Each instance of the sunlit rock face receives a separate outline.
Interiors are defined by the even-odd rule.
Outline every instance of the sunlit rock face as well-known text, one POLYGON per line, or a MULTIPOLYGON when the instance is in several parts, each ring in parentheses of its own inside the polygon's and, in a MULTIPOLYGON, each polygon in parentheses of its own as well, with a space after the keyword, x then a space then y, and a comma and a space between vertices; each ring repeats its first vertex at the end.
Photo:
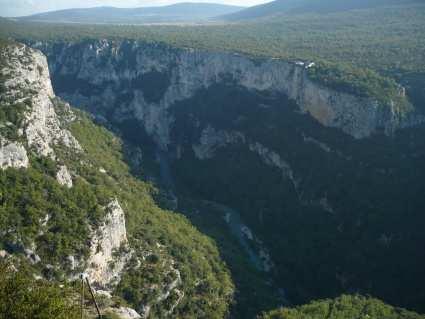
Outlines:
POLYGON ((169 110, 177 102, 190 98, 198 91, 217 83, 227 82, 251 90, 277 92, 285 95, 296 102, 300 111, 309 114, 324 126, 338 128, 357 139, 369 136, 378 130, 383 130, 388 134, 394 132, 397 128, 414 124, 410 116, 408 120, 396 112, 397 105, 393 102, 385 106, 372 99, 360 97, 327 88, 310 80, 306 68, 295 63, 273 59, 254 59, 236 54, 200 51, 191 49, 176 49, 163 45, 129 41, 120 42, 101 40, 72 44, 35 44, 48 55, 51 71, 58 93, 75 104, 89 108, 96 115, 118 121, 127 118, 137 118, 146 131, 164 150, 171 144, 171 129, 175 119, 169 110))
POLYGON ((65 165, 62 165, 59 169, 56 175, 56 180, 57 178, 58 183, 69 188, 71 188, 73 185, 72 177, 68 169, 65 165))
POLYGON ((29 161, 26 150, 22 144, 18 143, 11 142, 4 139, 0 139, 0 168, 5 169, 10 167, 15 168, 27 168, 29 164, 29 161))
MULTIPOLYGON (((1 71, 2 76, 6 78, 4 85, 4 90, 1 95, 1 100, 6 104, 14 106, 20 103, 27 105, 26 109, 21 111, 23 120, 16 133, 24 139, 26 145, 40 156, 45 156, 55 159, 54 146, 59 145, 75 149, 77 151, 81 151, 81 147, 78 142, 64 126, 56 111, 52 99, 56 97, 53 92, 48 66, 46 58, 40 51, 32 49, 24 45, 15 45, 6 47, 1 53, 7 59, 7 63, 1 71)), ((22 158, 23 154, 21 149, 20 153, 22 158)))
POLYGON ((122 319, 139 319, 143 317, 134 310, 134 309, 126 307, 121 307, 119 308, 107 308, 105 311, 110 314, 112 313, 113 314, 119 318, 122 319))
POLYGON ((91 242, 90 255, 87 262, 88 266, 86 272, 90 281, 94 282, 98 287, 106 288, 119 282, 122 271, 127 261, 130 259, 131 255, 128 244, 124 213, 118 201, 115 199, 105 207, 106 215, 103 222, 98 228, 93 231, 91 242))
MULTIPOLYGON (((11 127, 16 130, 13 135, 16 141, 12 141, 0 135, 0 168, 28 168, 30 164, 29 157, 30 152, 39 157, 46 157, 56 162, 57 168, 56 179, 59 184, 68 188, 73 187, 73 173, 62 163, 64 159, 57 156, 55 148, 65 148, 69 151, 78 153, 83 151, 79 143, 66 127, 69 122, 74 120, 74 115, 68 104, 63 104, 64 110, 58 110, 54 104, 55 95, 53 91, 46 58, 40 51, 32 49, 24 45, 14 45, 5 48, 2 52, 8 58, 6 66, 1 70, 2 74, 6 79, 1 97, 2 101, 13 101, 12 108, 17 102, 25 102, 25 108, 19 110, 22 121, 18 123, 4 123, 7 129, 4 134, 10 134, 11 127)), ((131 255, 128 243, 125 222, 125 215, 118 201, 114 199, 104 208, 105 216, 102 223, 92 230, 90 253, 89 259, 86 261, 88 274, 91 281, 101 287, 108 287, 117 283, 126 263, 131 255)), ((31 257, 35 255, 35 248, 25 253, 35 262, 40 262, 39 258, 31 257)), ((74 256, 69 257, 73 269, 81 260, 75 260, 74 256)), ((46 220, 41 223, 44 228, 50 218, 47 214, 46 220)))

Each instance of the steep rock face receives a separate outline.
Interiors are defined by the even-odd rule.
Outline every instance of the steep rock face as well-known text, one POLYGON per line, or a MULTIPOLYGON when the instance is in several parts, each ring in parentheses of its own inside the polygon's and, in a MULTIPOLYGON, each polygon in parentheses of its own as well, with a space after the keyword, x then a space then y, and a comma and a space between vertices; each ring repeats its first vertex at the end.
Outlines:
POLYGON ((159 44, 148 44, 131 41, 117 42, 103 40, 73 44, 35 44, 48 55, 52 74, 58 91, 63 96, 80 106, 90 105, 91 109, 112 120, 136 117, 143 125, 147 133, 165 150, 169 145, 171 128, 174 120, 168 109, 175 103, 192 97, 198 90, 207 88, 213 84, 227 81, 251 90, 279 92, 296 101, 301 111, 309 114, 323 125, 338 128, 356 138, 366 137, 381 129, 389 134, 398 128, 413 124, 410 117, 405 118, 396 112, 396 104, 382 105, 372 99, 363 98, 326 88, 310 80, 305 67, 289 62, 274 59, 256 60, 234 54, 207 52, 190 49, 173 49, 159 44))
POLYGON ((218 131, 208 124, 207 127, 202 131, 201 136, 199 140, 199 144, 192 145, 192 148, 194 152, 196 157, 201 160, 208 159, 214 157, 216 151, 220 148, 230 144, 239 143, 245 143, 245 138, 243 134, 239 132, 218 131))
MULTIPOLYGON (((55 161, 58 167, 56 174, 56 179, 59 184, 68 188, 73 187, 73 179, 72 174, 66 165, 59 164, 63 159, 56 156, 55 147, 65 147, 69 151, 79 153, 84 151, 76 138, 65 127, 68 122, 73 121, 75 117, 68 104, 64 104, 64 109, 59 116, 54 104, 55 95, 52 88, 46 57, 39 51, 31 49, 24 45, 17 44, 5 47, 1 54, 8 59, 1 72, 6 79, 3 84, 5 88, 1 95, 3 107, 15 108, 22 120, 18 123, 1 123, 4 129, 10 127, 17 131, 14 135, 15 142, 0 136, 0 168, 29 168, 29 152, 33 152, 39 157, 47 157, 55 161), (17 102, 24 101, 26 106, 24 109, 18 109, 17 102)), ((91 281, 102 287, 112 284, 116 284, 119 280, 125 264, 131 256, 129 252, 124 213, 117 200, 113 200, 105 209, 106 215, 102 224, 97 228, 92 230, 91 252, 87 262, 88 266, 87 271, 91 281), (119 248, 123 251, 118 253, 119 248)), ((33 263, 41 261, 37 255, 35 246, 30 249, 26 247, 24 251, 29 261, 33 263)), ((80 261, 76 261, 74 256, 69 256, 69 261, 73 270, 80 261)), ((41 225, 45 228, 51 215, 46 215, 45 220, 41 221, 41 225)), ((11 130, 5 131, 4 135, 9 134, 11 130)))
POLYGON ((131 252, 129 252, 129 248, 125 223, 125 215, 118 201, 116 199, 110 202, 105 209, 107 213, 102 224, 97 229, 93 231, 90 256, 87 262, 89 266, 86 271, 91 281, 101 287, 106 287, 118 283, 120 279, 120 275, 126 263, 131 258, 131 252))
POLYGON ((2 52, 2 57, 7 60, 6 66, 1 71, 2 76, 6 78, 4 84, 4 91, 1 95, 1 101, 7 106, 14 108, 13 104, 25 102, 29 106, 25 111, 21 111, 23 118, 21 127, 19 127, 17 133, 25 138, 26 144, 40 156, 48 156, 54 159, 55 155, 53 148, 54 145, 63 145, 77 151, 81 151, 81 147, 78 142, 68 130, 64 129, 54 108, 52 100, 55 96, 52 87, 46 58, 40 51, 31 49, 24 45, 7 46, 2 52))
POLYGON ((122 319, 138 319, 142 318, 134 309, 125 307, 122 307, 118 308, 108 308, 104 311, 110 314, 112 313, 113 314, 119 318, 122 319))
POLYGON ((73 185, 72 177, 68 169, 65 165, 62 165, 56 175, 56 180, 57 178, 58 183, 69 188, 71 188, 73 185))
POLYGON ((20 143, 16 143, 5 140, 0 138, 0 168, 3 169, 10 167, 15 168, 25 168, 29 166, 29 161, 26 150, 20 143))

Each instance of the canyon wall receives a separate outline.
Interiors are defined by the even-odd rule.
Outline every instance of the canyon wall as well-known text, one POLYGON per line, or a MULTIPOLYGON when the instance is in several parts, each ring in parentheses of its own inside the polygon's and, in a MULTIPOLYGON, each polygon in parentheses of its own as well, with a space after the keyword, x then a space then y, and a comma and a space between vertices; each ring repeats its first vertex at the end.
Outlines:
MULTIPOLYGON (((285 288, 290 300, 304 301, 349 291, 359 291, 373 294, 395 304, 417 306, 420 298, 411 294, 420 283, 416 278, 424 278, 422 268, 414 266, 421 257, 416 255, 423 243, 421 210, 425 205, 423 182, 425 150, 422 117, 412 107, 403 110, 394 100, 384 105, 373 99, 357 96, 325 87, 309 78, 308 64, 272 59, 259 59, 236 54, 170 47, 164 44, 129 41, 83 40, 73 43, 49 42, 32 44, 47 54, 55 92, 66 100, 88 111, 101 123, 118 131, 125 141, 140 147, 142 167, 149 156, 149 142, 170 158, 170 182, 177 194, 224 204, 240 213, 242 221, 265 246, 274 265, 272 276, 279 286, 285 288), (393 273, 404 274, 394 279, 393 273)), ((164 172, 165 160, 158 160, 164 172)))
POLYGON ((381 129, 391 135, 397 128, 409 126, 416 122, 413 115, 407 116, 396 111, 398 107, 395 101, 383 106, 372 98, 364 98, 327 88, 309 79, 306 64, 273 59, 259 59, 228 53, 212 52, 190 49, 177 49, 165 45, 132 41, 117 41, 99 40, 74 43, 35 43, 49 58, 49 65, 57 93, 76 105, 88 108, 96 115, 120 120, 125 117, 137 118, 148 133, 164 150, 170 145, 171 126, 175 120, 168 110, 177 102, 191 98, 197 91, 208 88, 215 83, 227 82, 250 90, 262 92, 267 91, 283 94, 297 103, 300 112, 309 114, 324 126, 337 128, 356 138, 364 138, 381 129))

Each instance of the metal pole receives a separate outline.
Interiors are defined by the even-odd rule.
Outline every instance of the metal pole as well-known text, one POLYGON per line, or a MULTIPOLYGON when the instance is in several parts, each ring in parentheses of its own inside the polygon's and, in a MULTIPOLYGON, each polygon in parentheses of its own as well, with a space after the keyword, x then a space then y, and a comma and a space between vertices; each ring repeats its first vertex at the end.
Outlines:
POLYGON ((80 304, 81 308, 81 319, 83 319, 83 315, 84 299, 84 278, 82 274, 81 276, 81 306, 80 304))
POLYGON ((86 282, 88 286, 93 300, 98 314, 98 318, 100 319, 102 318, 99 307, 95 298, 95 296, 92 289, 88 279, 86 276, 86 282))

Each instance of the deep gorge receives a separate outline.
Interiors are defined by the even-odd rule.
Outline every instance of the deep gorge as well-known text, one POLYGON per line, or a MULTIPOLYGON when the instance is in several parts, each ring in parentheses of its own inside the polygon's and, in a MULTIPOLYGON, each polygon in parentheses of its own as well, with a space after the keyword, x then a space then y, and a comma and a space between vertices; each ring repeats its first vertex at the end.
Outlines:
POLYGON ((391 106, 378 105, 375 101, 326 88, 310 80, 306 68, 292 62, 267 59, 258 59, 225 53, 173 48, 160 44, 129 41, 103 41, 32 43, 47 55, 55 93, 67 101, 91 113, 98 122, 116 130, 131 147, 141 149, 143 166, 147 160, 155 165, 156 149, 163 151, 169 160, 176 195, 179 200, 177 209, 185 212, 193 221, 199 219, 192 211, 211 211, 208 216, 216 221, 222 219, 220 213, 211 206, 205 207, 203 200, 220 203, 238 211, 243 221, 269 252, 274 265, 268 272, 274 281, 272 291, 284 286, 289 300, 295 304, 322 297, 333 297, 343 292, 359 292, 375 296, 396 305, 424 311, 425 257, 422 253, 425 240, 423 229, 425 221, 420 208, 425 207, 424 162, 425 154, 424 125, 419 125, 423 116, 414 111, 402 116, 391 106))

